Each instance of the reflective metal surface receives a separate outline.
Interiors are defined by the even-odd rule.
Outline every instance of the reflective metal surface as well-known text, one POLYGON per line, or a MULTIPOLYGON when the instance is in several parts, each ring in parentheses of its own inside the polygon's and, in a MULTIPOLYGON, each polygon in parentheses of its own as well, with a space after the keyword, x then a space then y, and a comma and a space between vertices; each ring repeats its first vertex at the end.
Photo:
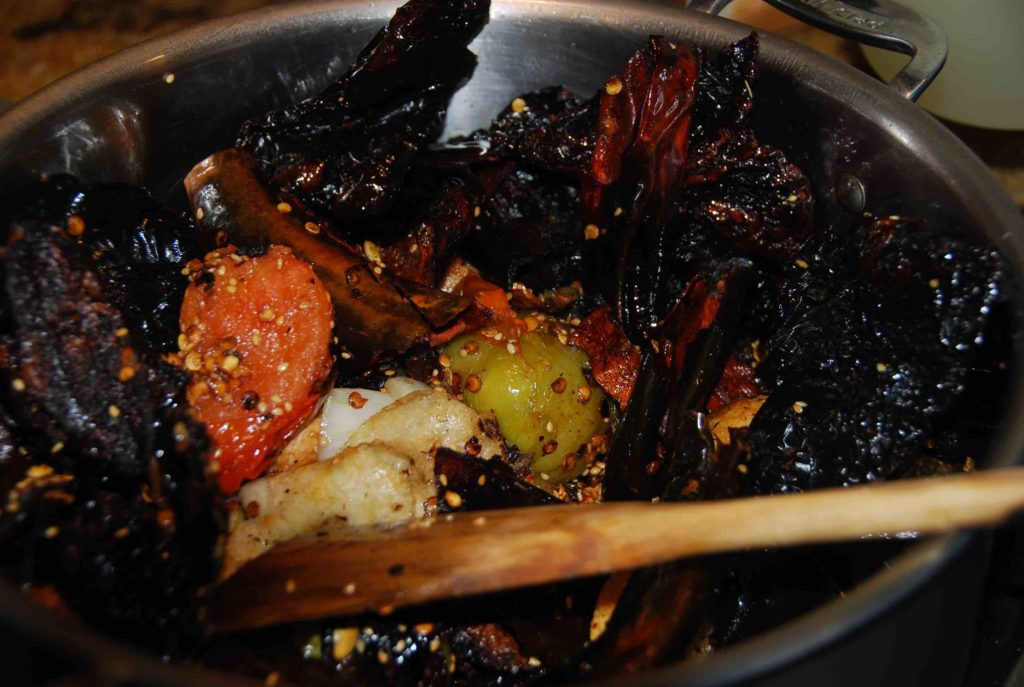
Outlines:
MULTIPOLYGON (((285 4, 213 22, 143 44, 80 71, 24 101, 0 117, 0 183, 16 166, 34 172, 69 171, 91 181, 116 179, 144 184, 169 203, 185 206, 180 180, 196 161, 231 142, 242 121, 250 115, 313 93, 341 71, 398 4, 353 1, 285 4)), ((811 177, 819 202, 819 221, 826 222, 855 206, 880 214, 908 211, 946 227, 961 226, 986 236, 1006 253, 1017 276, 1024 273, 1024 220, 986 167, 945 128, 890 89, 851 68, 777 37, 763 36, 760 80, 756 84, 755 128, 763 141, 781 146, 811 177), (853 205, 847 196, 853 178, 859 186, 853 205)), ((559 82, 584 95, 599 87, 650 33, 718 48, 749 34, 750 28, 707 15, 644 4, 573 0, 496 0, 489 25, 471 47, 480 57, 479 69, 453 102, 445 134, 464 133, 487 124, 513 96, 526 90, 559 82)), ((943 537, 920 545, 842 599, 763 636, 725 650, 709 658, 626 679, 632 684, 724 684, 761 675, 826 648, 883 614, 914 603, 915 595, 969 543, 968 535, 943 537)), ((117 645, 70 621, 57 621, 28 606, 15 591, 0 585, 0 621, 64 646, 72 656, 102 657, 107 684, 135 681, 151 684, 230 684, 234 679, 187 667, 167 665, 117 645)), ((1001 432, 985 465, 1016 463, 1024 445, 1024 425, 1011 420, 1024 415, 1021 340, 1016 337, 1016 385, 1001 432)), ((1024 314, 1017 312, 1018 332, 1024 314)))
MULTIPOLYGON (((893 77, 888 85, 905 98, 915 101, 938 75, 946 61, 948 50, 946 34, 940 25, 926 15, 892 0, 764 0, 778 9, 820 29, 868 45, 904 54, 911 58, 893 77)), ((697 0, 701 2, 715 2, 724 6, 730 0, 697 0)))

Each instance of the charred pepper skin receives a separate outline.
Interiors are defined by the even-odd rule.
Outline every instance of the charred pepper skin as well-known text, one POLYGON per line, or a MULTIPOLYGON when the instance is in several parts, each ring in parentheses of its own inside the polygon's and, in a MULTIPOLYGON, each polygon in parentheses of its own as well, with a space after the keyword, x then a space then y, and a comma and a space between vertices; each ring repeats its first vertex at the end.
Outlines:
POLYGON ((357 222, 388 212, 399 196, 412 165, 421 156, 421 149, 440 135, 451 94, 471 76, 477 57, 465 47, 488 21, 488 0, 418 0, 399 7, 389 24, 370 41, 352 67, 318 96, 250 120, 242 128, 236 144, 257 158, 262 179, 297 196, 310 208, 340 220, 357 222))
POLYGON ((937 433, 936 420, 949 410, 966 387, 979 350, 989 336, 992 314, 1007 297, 1006 266, 996 249, 979 246, 961 237, 932 231, 912 219, 871 217, 845 237, 829 237, 781 282, 773 314, 778 318, 759 375, 773 391, 751 426, 759 460, 745 479, 747 491, 790 491, 900 477, 919 457, 928 453, 927 439, 937 433))
POLYGON ((184 380, 176 370, 148 354, 117 309, 108 302, 86 251, 56 226, 28 221, 14 224, 4 266, 4 300, 0 398, 3 446, 8 458, 0 463, 0 484, 10 500, 0 522, 0 560, 7 579, 35 587, 53 587, 65 607, 95 625, 139 645, 169 655, 187 655, 201 635, 202 590, 217 570, 216 542, 223 528, 218 502, 205 471, 206 433, 185 411, 184 380))
POLYGON ((106 296, 126 319, 127 325, 158 353, 175 351, 178 331, 177 312, 186 284, 181 277, 181 270, 188 260, 213 248, 213 236, 202 233, 190 217, 162 206, 144 189, 129 184, 113 183, 87 184, 70 175, 51 175, 44 179, 35 180, 24 189, 15 215, 16 219, 41 221, 65 228, 70 236, 90 252, 96 274, 103 283, 106 296))

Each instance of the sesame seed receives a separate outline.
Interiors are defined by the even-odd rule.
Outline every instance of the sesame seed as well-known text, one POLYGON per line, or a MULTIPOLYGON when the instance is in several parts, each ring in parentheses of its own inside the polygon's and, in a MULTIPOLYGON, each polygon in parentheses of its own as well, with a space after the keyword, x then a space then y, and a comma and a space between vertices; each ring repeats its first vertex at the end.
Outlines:
POLYGON ((86 228, 84 220, 81 216, 72 214, 67 218, 67 229, 69 234, 76 237, 82 235, 86 228))
POLYGON ((939 288, 940 284, 939 280, 935 278, 932 278, 928 283, 930 288, 935 289, 939 288))
POLYGON ((12 388, 16 391, 20 392, 26 390, 26 386, 25 381, 19 378, 15 378, 11 383, 12 388))
POLYGON ((204 218, 205 214, 203 208, 201 207, 196 210, 195 215, 196 219, 200 221, 204 218))
POLYGON ((624 211, 622 207, 616 207, 613 213, 613 217, 618 217, 622 215, 624 211))
POLYGON ((462 503, 462 499, 460 495, 456 492, 449 490, 446 491, 444 496, 445 500, 449 506, 453 508, 457 508, 461 507, 462 503))
POLYGON ((260 314, 260 319, 264 321, 270 321, 274 320, 276 316, 273 310, 269 307, 265 307, 260 314))
POLYGON ((587 224, 584 230, 584 238, 587 240, 593 240, 597 239, 600 235, 600 230, 598 226, 594 224, 587 224))
POLYGON ((57 440, 51 447, 51 453, 54 454, 58 453, 63 450, 64 446, 63 442, 57 440))
POLYGON ((291 594, 295 591, 297 586, 295 580, 291 578, 288 578, 285 583, 285 591, 287 594, 291 594))
POLYGON ((346 351, 342 351, 340 355, 341 358, 347 360, 352 358, 352 354, 346 351))
POLYGON ((255 346, 259 346, 261 342, 261 336, 259 332, 253 332, 250 338, 251 343, 255 346))
POLYGON ((523 98, 517 97, 511 101, 510 105, 513 112, 518 113, 522 113, 526 108, 526 103, 523 98))
POLYGON ((801 258, 797 258, 794 262, 796 265, 802 269, 808 269, 809 265, 806 261, 801 258))
POLYGON ((382 664, 388 663, 389 659, 387 652, 382 649, 378 651, 377 656, 378 661, 382 664))
POLYGON ((509 354, 515 355, 519 352, 517 344, 513 341, 509 341, 506 345, 506 349, 509 354))
POLYGON ((163 75, 163 81, 169 85, 175 82, 175 73, 169 72, 163 75))
POLYGON ((799 199, 797 195, 796 194, 792 194, 787 197, 787 201, 791 204, 795 204, 799 199))
POLYGON ((796 401, 792 406, 792 410, 797 414, 801 414, 807 406, 806 402, 800 401, 796 401))
POLYGON ((486 475, 482 474, 478 477, 477 481, 479 486, 484 486, 486 482, 486 475))
POLYGON ((541 665, 541 663, 540 659, 534 656, 530 656, 528 660, 528 663, 530 666, 537 667, 541 665))
POLYGON ((445 473, 441 473, 439 477, 439 482, 440 482, 442 486, 447 486, 448 482, 448 479, 446 474, 445 473))
POLYGON ((343 628, 341 629, 335 629, 332 634, 332 656, 336 661, 340 661, 350 654, 356 646, 358 639, 358 630, 355 628, 343 628))
POLYGON ((479 217, 481 214, 481 207, 478 205, 474 207, 474 217, 479 217))
POLYGON ((59 527, 55 526, 48 526, 44 531, 44 536, 49 539, 55 538, 59 533, 59 527))
POLYGON ((877 373, 885 373, 888 369, 888 365, 883 362, 879 362, 875 365, 877 373))
POLYGON ((554 427, 553 422, 549 421, 546 424, 546 430, 549 434, 554 432, 554 427))
POLYGON ((118 329, 115 332, 115 336, 119 337, 120 338, 127 336, 129 332, 127 328, 123 327, 118 329))
POLYGON ((748 470, 748 466, 743 463, 741 463, 737 465, 737 471, 741 473, 742 474, 747 474, 748 470))
POLYGON ((343 591, 346 595, 353 595, 356 590, 356 586, 354 582, 349 582, 344 586, 343 591))
POLYGON ((117 405, 111 404, 108 408, 108 413, 111 417, 116 419, 121 416, 121 411, 117 405))
POLYGON ((292 206, 288 203, 283 201, 278 203, 276 207, 278 211, 284 214, 290 213, 292 210, 292 206))
POLYGON ((621 92, 623 88, 623 85, 621 81, 618 77, 612 77, 605 85, 605 92, 610 95, 614 96, 621 92))

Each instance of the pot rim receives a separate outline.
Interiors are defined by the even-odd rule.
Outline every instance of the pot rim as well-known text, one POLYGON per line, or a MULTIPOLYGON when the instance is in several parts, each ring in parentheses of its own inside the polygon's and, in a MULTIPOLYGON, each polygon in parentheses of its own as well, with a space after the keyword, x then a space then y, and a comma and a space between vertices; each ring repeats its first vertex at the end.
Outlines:
MULTIPOLYGON (((648 672, 615 677, 598 684, 689 685, 726 684, 766 674, 835 643, 911 597, 957 557, 975 535, 963 531, 924 540, 893 560, 892 564, 839 598, 765 633, 720 650, 705 659, 671 664, 648 672)), ((331 21, 386 20, 399 2, 378 3, 374 0, 308 0, 292 4, 274 5, 207 21, 142 42, 77 70, 19 102, 0 117, 0 163, 10 154, 10 141, 17 141, 37 123, 83 102, 96 92, 127 79, 158 79, 186 63, 258 41, 263 35, 331 21)), ((987 206, 987 214, 1015 274, 1024 273, 1024 219, 989 169, 967 147, 935 119, 862 72, 784 38, 761 31, 761 62, 803 81, 817 92, 833 92, 841 86, 848 102, 856 96, 858 109, 875 112, 895 123, 893 133, 903 141, 926 140, 928 145, 915 151, 926 161, 955 161, 955 184, 963 195, 987 206)), ((252 685, 252 681, 203 667, 164 663, 157 657, 122 644, 80 622, 41 612, 10 585, 0 582, 0 621, 80 657, 112 683, 140 680, 153 684, 252 685)), ((490 18, 540 16, 576 23, 648 28, 672 36, 674 28, 688 23, 700 44, 723 45, 747 35, 752 28, 728 19, 630 0, 494 0, 490 18)), ((1024 424, 1004 421, 1024 414, 1024 336, 1024 307, 1018 298, 1014 308, 1015 387, 1002 425, 992 445, 986 466, 997 467, 1019 463, 1024 445, 1024 424)))

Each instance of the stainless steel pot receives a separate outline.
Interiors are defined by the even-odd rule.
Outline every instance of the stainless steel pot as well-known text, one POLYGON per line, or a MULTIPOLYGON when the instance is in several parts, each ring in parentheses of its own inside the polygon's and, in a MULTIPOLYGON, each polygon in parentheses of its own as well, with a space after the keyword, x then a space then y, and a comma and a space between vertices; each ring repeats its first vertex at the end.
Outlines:
MULTIPOLYGON (((37 172, 69 171, 88 180, 120 180, 145 184, 159 197, 184 205, 179 181, 196 160, 231 142, 243 118, 314 92, 345 67, 398 3, 351 0, 281 5, 215 21, 142 44, 82 70, 21 103, 0 118, 0 183, 18 167, 37 172)), ((907 211, 944 226, 966 226, 1002 248, 1017 276, 1024 274, 1024 219, 984 165, 944 127, 901 96, 916 96, 943 62, 944 46, 934 26, 876 0, 859 0, 856 5, 830 0, 771 0, 784 9, 848 35, 917 55, 890 88, 828 58, 775 36, 763 35, 755 126, 762 140, 780 145, 811 177, 819 202, 820 221, 864 209, 881 214, 907 211)), ((764 635, 722 651, 709 659, 669 666, 653 673, 626 678, 630 684, 727 684, 749 680, 777 684, 812 678, 834 684, 880 684, 883 678, 937 684, 924 675, 950 676, 949 657, 963 655, 976 609, 977 583, 984 562, 963 555, 975 539, 964 533, 923 542, 843 598, 764 635), (955 592, 936 582, 937 575, 959 574, 955 592), (901 667, 884 663, 889 653, 899 655, 901 667), (961 627, 937 629, 952 617, 961 627)), ((516 93, 559 82, 584 95, 599 87, 650 33, 719 48, 748 34, 750 28, 705 14, 659 6, 595 0, 495 0, 489 25, 473 45, 481 60, 473 79, 455 96, 446 133, 462 133, 485 125, 516 93)), ((121 646, 77 623, 49 617, 26 603, 14 589, 0 585, 0 621, 22 637, 53 646, 87 667, 88 680, 108 684, 233 684, 237 679, 199 669, 165 664, 121 646)), ((1024 445, 1024 396, 1024 344, 1015 337, 1014 390, 985 466, 1017 463, 1024 445)), ((1017 300, 1015 330, 1024 332, 1024 311, 1017 300)), ((699 0, 705 9, 719 9, 725 2, 699 0)))

